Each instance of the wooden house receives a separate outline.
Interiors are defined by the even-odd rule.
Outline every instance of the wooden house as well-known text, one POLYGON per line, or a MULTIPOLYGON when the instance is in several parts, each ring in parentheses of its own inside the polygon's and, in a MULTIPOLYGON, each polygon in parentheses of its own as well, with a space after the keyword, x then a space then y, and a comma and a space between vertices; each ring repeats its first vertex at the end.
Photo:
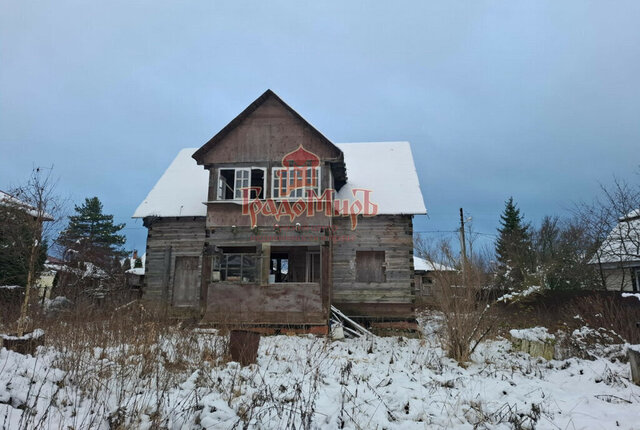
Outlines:
POLYGON ((618 223, 608 235, 592 258, 590 263, 597 266, 600 275, 607 290, 640 292, 640 209, 637 209, 619 218, 618 223))
POLYGON ((409 142, 391 142, 335 144, 324 136, 269 89, 200 148, 183 149, 134 213, 134 218, 142 218, 148 230, 143 298, 168 305, 173 312, 193 314, 206 323, 312 326, 326 326, 332 304, 349 316, 379 320, 412 318, 415 302, 413 263, 413 216, 426 213, 409 142))
POLYGON ((416 303, 419 305, 433 305, 437 303, 436 295, 440 287, 439 283, 448 276, 453 276, 457 271, 456 269, 446 265, 438 263, 416 256, 413 257, 414 266, 414 282, 416 294, 416 303))

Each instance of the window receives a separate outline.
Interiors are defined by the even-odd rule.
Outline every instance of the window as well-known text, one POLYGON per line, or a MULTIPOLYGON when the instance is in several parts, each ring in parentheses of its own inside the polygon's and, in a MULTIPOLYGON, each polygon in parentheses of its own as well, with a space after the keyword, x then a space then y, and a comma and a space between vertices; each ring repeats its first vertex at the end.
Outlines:
MULTIPOLYGON (((240 200, 244 197, 242 193, 244 188, 253 187, 259 187, 260 189, 257 199, 264 199, 266 184, 266 180, 265 176, 266 169, 253 167, 251 168, 220 168, 218 178, 217 200, 240 200)), ((251 190, 250 198, 256 198, 256 192, 251 190)))
POLYGON ((430 295, 432 294, 433 280, 430 276, 422 276, 422 294, 425 295, 430 295))
POLYGON ((306 277, 306 282, 311 282, 316 283, 320 282, 320 252, 316 251, 307 252, 306 277))
POLYGON ((244 248, 235 248, 231 247, 226 249, 221 253, 214 255, 212 267, 212 281, 222 281, 246 283, 252 283, 256 281, 258 270, 258 256, 254 248, 250 249, 244 248))
POLYGON ((319 197, 320 193, 320 167, 290 167, 288 168, 272 168, 272 196, 277 199, 298 198, 306 198, 312 189, 319 197))
POLYGON ((271 259, 270 274, 272 275, 274 282, 278 283, 281 282, 290 282, 289 271, 289 259, 287 253, 271 253, 271 259))
POLYGON ((385 251, 356 251, 356 282, 385 282, 385 251))

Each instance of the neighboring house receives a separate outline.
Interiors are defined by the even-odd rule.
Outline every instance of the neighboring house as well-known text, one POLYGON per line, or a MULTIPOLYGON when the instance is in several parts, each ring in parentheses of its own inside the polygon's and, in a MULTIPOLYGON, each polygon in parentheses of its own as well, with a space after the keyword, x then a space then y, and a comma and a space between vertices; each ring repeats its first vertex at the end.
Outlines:
POLYGON ((609 234, 591 260, 592 264, 598 265, 601 274, 608 290, 631 291, 640 291, 640 209, 637 209, 620 218, 618 224, 609 234))
POLYGON ((128 268, 125 268, 125 274, 126 282, 128 287, 134 289, 141 289, 143 285, 144 281, 146 254, 144 254, 140 257, 138 256, 138 252, 134 251, 130 258, 122 260, 122 264, 128 262, 129 266, 128 268), (136 267, 136 262, 139 258, 140 262, 140 267, 136 267))
POLYGON ((415 278, 416 296, 416 303, 421 305, 434 304, 434 294, 436 291, 440 278, 447 273, 454 273, 458 271, 456 269, 445 265, 429 261, 420 257, 414 256, 413 258, 415 278))
POLYGON ((33 238, 41 242, 44 222, 50 222, 54 220, 52 216, 45 212, 39 212, 37 208, 8 193, 0 191, 0 283, 19 284, 24 288, 27 281, 29 259, 32 250, 33 238))
POLYGON ((54 286, 57 273, 61 270, 60 268, 65 264, 63 260, 48 255, 45 261, 44 268, 36 282, 40 299, 41 298, 49 299, 51 295, 51 292, 54 286))
MULTIPOLYGON (((38 216, 38 209, 30 204, 26 203, 10 194, 0 190, 0 206, 19 209, 33 218, 33 220, 37 220, 38 216)), ((46 213, 42 213, 41 221, 53 221, 54 219, 50 214, 46 213)))
POLYGON ((174 313, 201 316, 206 323, 326 326, 332 304, 350 316, 378 319, 412 319, 415 302, 413 264, 413 215, 426 213, 409 142, 333 144, 269 89, 202 147, 182 150, 134 213, 134 218, 142 218, 148 231, 143 299, 168 304, 174 313))

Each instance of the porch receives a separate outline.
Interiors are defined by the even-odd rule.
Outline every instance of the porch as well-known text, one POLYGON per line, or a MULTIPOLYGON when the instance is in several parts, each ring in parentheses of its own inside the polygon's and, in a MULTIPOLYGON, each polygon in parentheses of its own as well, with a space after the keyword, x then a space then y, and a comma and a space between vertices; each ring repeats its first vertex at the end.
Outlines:
POLYGON ((205 307, 202 324, 231 325, 300 326, 327 325, 329 314, 330 274, 330 246, 316 244, 291 245, 264 243, 251 245, 221 245, 213 247, 209 255, 205 255, 205 263, 202 267, 205 291, 204 298, 205 307))

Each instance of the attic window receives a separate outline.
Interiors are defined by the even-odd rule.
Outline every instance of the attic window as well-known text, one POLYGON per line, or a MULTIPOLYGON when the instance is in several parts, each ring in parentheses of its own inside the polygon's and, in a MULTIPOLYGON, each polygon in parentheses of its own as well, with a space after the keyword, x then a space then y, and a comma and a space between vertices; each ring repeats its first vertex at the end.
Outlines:
MULTIPOLYGON (((266 169, 262 168, 253 167, 249 168, 223 168, 219 169, 217 196, 217 200, 242 200, 243 196, 243 189, 256 187, 260 189, 257 198, 264 199, 264 195, 266 186, 266 180, 265 176, 266 169)), ((256 191, 252 189, 249 196, 251 199, 256 198, 256 191)))

